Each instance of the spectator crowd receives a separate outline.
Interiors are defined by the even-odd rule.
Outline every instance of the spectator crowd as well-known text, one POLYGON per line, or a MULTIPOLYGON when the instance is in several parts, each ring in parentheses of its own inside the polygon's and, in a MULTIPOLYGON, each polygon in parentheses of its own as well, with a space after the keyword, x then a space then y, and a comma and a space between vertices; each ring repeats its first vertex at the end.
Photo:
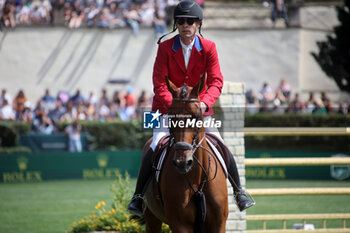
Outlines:
MULTIPOLYGON (((78 89, 75 94, 71 95, 65 92, 58 92, 55 97, 51 95, 48 88, 35 105, 27 98, 23 90, 19 90, 17 94, 14 98, 8 93, 6 89, 2 89, 0 96, 0 120, 27 122, 31 123, 34 131, 47 134, 57 131, 57 123, 61 122, 88 121, 126 121, 134 119, 142 119, 142 113, 146 108, 149 110, 151 103, 151 97, 143 90, 137 99, 133 93, 133 89, 130 85, 125 91, 115 91, 110 97, 104 88, 98 97, 92 92, 87 96, 83 96, 78 89)), ((265 113, 282 114, 287 113, 310 114, 350 114, 350 102, 344 102, 334 103, 328 96, 327 92, 321 92, 319 97, 311 92, 308 99, 303 100, 297 92, 292 98, 292 89, 285 79, 282 79, 275 91, 266 81, 262 86, 257 94, 251 89, 246 92, 246 111, 251 114, 258 113, 265 113)))
POLYGON ((67 92, 59 92, 56 97, 52 96, 47 89, 43 95, 34 106, 26 96, 23 90, 19 90, 17 94, 13 99, 6 89, 2 89, 0 96, 0 120, 26 122, 31 123, 33 131, 46 134, 50 134, 58 130, 56 125, 60 122, 66 122, 73 123, 76 121, 126 121, 138 118, 140 119, 145 108, 150 106, 151 100, 143 90, 137 99, 133 93, 132 87, 128 87, 124 93, 118 91, 114 92, 111 99, 106 90, 102 90, 100 96, 97 96, 92 92, 85 98, 78 89, 75 94, 70 96, 67 92))
MULTIPOLYGON (((133 34, 137 36, 140 26, 149 27, 154 27, 157 35, 166 33, 166 27, 172 25, 172 12, 179 0, 0 0, 0 27, 14 28, 18 25, 54 24, 58 22, 62 22, 71 29, 79 28, 83 26, 90 27, 98 27, 110 29, 128 27, 132 28, 133 34)), ((199 4, 203 4, 204 0, 198 0, 199 4)))
POLYGON ((274 91, 268 82, 264 82, 262 86, 256 95, 252 89, 249 89, 246 93, 246 106, 247 112, 252 114, 260 112, 265 113, 267 112, 275 114, 293 113, 308 114, 350 114, 350 100, 346 101, 341 101, 335 104, 329 97, 327 91, 322 91, 319 97, 316 96, 314 92, 310 92, 308 99, 302 100, 299 93, 295 93, 292 97, 292 90, 286 79, 282 79, 276 89, 274 91))

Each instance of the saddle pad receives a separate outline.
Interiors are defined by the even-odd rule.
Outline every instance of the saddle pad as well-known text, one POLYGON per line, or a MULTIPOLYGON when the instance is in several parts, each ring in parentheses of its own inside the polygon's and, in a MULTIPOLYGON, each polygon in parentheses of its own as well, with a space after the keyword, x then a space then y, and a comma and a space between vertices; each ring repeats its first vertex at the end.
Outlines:
MULTIPOLYGON (((206 140, 208 144, 214 153, 216 157, 219 161, 224 171, 226 178, 228 177, 228 174, 225 162, 224 161, 221 154, 220 153, 216 148, 209 140, 207 137, 206 140)), ((162 152, 158 162, 157 165, 157 167, 155 175, 156 181, 159 182, 159 179, 163 164, 165 157, 167 154, 167 148, 165 148, 162 152)))
POLYGON ((224 171, 224 172, 227 179, 228 175, 227 168, 222 156, 215 146, 214 146, 210 140, 206 137, 206 140, 208 144, 214 153, 216 157, 219 161, 224 171))

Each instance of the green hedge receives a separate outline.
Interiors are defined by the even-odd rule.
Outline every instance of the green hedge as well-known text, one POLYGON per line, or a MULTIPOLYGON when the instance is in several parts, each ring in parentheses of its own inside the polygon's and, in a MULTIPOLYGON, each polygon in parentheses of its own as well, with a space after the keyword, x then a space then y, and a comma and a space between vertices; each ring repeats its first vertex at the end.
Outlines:
MULTIPOLYGON (((91 139, 94 149, 108 150, 121 149, 140 149, 151 135, 151 130, 143 131, 141 122, 137 121, 129 122, 81 122, 83 131, 87 132, 91 135, 91 139)), ((245 137, 246 149, 253 149, 267 148, 272 149, 309 149, 322 150, 320 149, 350 151, 350 136, 282 136, 248 136, 245 137)), ((292 114, 280 115, 258 114, 254 115, 246 115, 245 120, 245 127, 350 127, 350 115, 326 115, 322 116, 310 115, 296 115, 292 114)), ((13 143, 14 133, 25 133, 30 131, 30 125, 23 123, 11 122, 13 123, 6 123, 6 131, 13 143)), ((67 124, 62 123, 58 126, 62 132, 67 124)), ((3 122, 0 127, 5 127, 3 122)), ((0 133, 4 134, 0 129, 0 133)))
POLYGON ((17 146, 18 142, 18 133, 15 131, 13 126, 8 122, 1 121, 0 124, 0 147, 13 147, 17 146))
MULTIPOLYGON (((94 149, 108 150, 125 149, 138 149, 142 148, 144 144, 151 135, 151 131, 143 131, 141 122, 137 121, 131 121, 129 122, 80 122, 83 131, 91 135, 90 141, 92 142, 94 149)), ((68 125, 65 123, 61 123, 59 126, 60 131, 64 131, 64 128, 68 125)))
POLYGON ((260 114, 253 115, 245 115, 245 126, 248 127, 350 127, 350 115, 308 115, 286 114, 282 115, 260 114))
MULTIPOLYGON (((245 139, 245 143, 246 149, 294 149, 321 150, 344 151, 350 151, 350 136, 247 136, 245 139)), ((298 115, 292 114, 280 115, 258 114, 256 115, 246 115, 245 120, 245 127, 350 127, 350 115, 298 115)))

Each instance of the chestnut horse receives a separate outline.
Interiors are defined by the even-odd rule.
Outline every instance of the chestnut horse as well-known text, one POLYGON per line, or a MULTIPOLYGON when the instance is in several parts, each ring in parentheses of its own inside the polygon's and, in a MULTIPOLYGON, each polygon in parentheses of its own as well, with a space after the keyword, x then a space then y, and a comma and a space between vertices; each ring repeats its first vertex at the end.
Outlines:
MULTIPOLYGON (((145 194, 146 211, 145 209, 146 233, 160 233, 162 222, 168 224, 173 233, 194 233, 198 232, 215 233, 224 233, 228 214, 228 200, 226 180, 225 174, 217 159, 208 145, 205 136, 205 130, 202 126, 198 128, 194 127, 181 128, 177 126, 169 127, 172 143, 168 150, 168 154, 164 162, 159 182, 153 178, 145 194)), ((203 115, 200 107, 199 94, 204 86, 204 76, 194 88, 185 86, 178 88, 166 77, 167 86, 173 97, 172 103, 169 109, 169 119, 174 122, 183 120, 187 117, 191 120, 203 120, 203 115)), ((149 145, 148 141, 143 151, 147 151, 149 145)))

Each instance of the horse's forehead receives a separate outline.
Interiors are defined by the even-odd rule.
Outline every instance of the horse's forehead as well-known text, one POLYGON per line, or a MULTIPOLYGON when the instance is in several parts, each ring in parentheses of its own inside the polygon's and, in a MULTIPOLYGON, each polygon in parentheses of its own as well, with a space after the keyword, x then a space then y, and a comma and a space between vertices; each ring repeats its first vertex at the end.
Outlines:
POLYGON ((181 88, 180 94, 180 98, 183 99, 187 97, 188 93, 188 87, 189 86, 185 85, 181 88))
POLYGON ((191 92, 192 88, 190 87, 186 84, 180 88, 179 98, 180 97, 182 99, 188 98, 188 97, 191 92))

